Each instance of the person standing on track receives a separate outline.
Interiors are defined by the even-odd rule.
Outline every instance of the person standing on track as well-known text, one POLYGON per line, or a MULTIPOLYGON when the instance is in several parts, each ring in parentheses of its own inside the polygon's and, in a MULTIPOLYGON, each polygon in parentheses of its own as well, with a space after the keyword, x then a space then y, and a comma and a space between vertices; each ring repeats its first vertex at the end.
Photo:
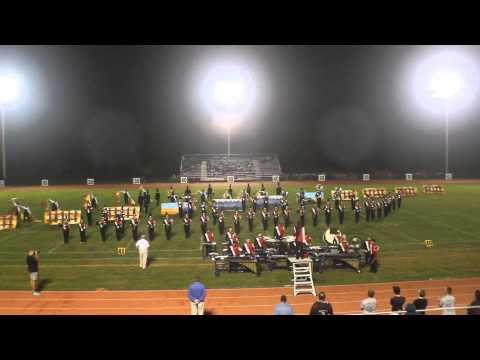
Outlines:
POLYGON ((416 309, 417 313, 421 314, 419 315, 424 315, 426 314, 425 309, 426 309, 428 305, 428 301, 426 297, 426 291, 423 289, 422 288, 419 292, 419 297, 415 299, 413 303, 416 309))
POLYGON ((32 290, 32 294, 36 296, 40 295, 40 292, 38 291, 39 271, 39 264, 38 251, 32 250, 30 250, 27 255, 26 259, 27 267, 30 277, 30 283, 32 290))
POLYGON ((315 302, 312 306, 309 314, 312 315, 333 315, 333 308, 331 304, 327 301, 326 300, 326 295, 324 291, 320 292, 318 296, 319 300, 315 302))
POLYGON ((276 305, 274 311, 274 315, 294 315, 293 309, 292 306, 287 303, 287 298, 285 295, 281 295, 280 302, 280 303, 276 305))
POLYGON ((148 249, 150 245, 149 241, 145 238, 145 235, 141 235, 140 239, 136 242, 135 246, 137 247, 139 254, 139 266, 143 269, 145 270, 147 266, 148 254, 148 249))
POLYGON ((377 304, 377 302, 375 298, 375 291, 373 290, 369 290, 368 293, 368 297, 364 299, 361 303, 361 309, 363 312, 363 314, 374 314, 376 310, 377 304))
POLYGON ((390 299, 391 309, 392 312, 396 312, 403 311, 403 307, 406 301, 405 297, 401 295, 401 291, 399 286, 393 286, 393 288, 394 296, 390 299))
POLYGON ((446 290, 446 295, 441 298, 439 304, 440 308, 447 308, 442 311, 442 315, 456 315, 456 310, 454 309, 447 309, 450 308, 455 307, 455 297, 452 295, 453 291, 451 287, 447 285, 446 290))
POLYGON ((205 286, 199 281, 198 277, 190 286, 188 289, 188 297, 191 304, 191 315, 204 315, 204 304, 206 296, 206 290, 205 286))

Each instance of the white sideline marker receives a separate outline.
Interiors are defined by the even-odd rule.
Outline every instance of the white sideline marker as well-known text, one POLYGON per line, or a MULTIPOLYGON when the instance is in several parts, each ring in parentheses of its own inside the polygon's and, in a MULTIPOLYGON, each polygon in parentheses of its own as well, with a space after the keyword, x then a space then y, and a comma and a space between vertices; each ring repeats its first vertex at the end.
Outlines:
POLYGON ((188 177, 181 177, 180 179, 180 183, 185 184, 189 183, 188 182, 188 177))
POLYGON ((326 181, 326 175, 324 174, 319 174, 318 176, 318 180, 319 182, 323 182, 326 181))
POLYGON ((274 183, 278 183, 280 178, 279 175, 273 175, 272 178, 272 182, 274 183))
POLYGON ((49 186, 49 182, 48 179, 42 179, 41 182, 41 186, 47 187, 49 186))
POLYGON ((445 176, 445 180, 453 180, 453 174, 451 173, 446 173, 445 176))
POLYGON ((93 178, 87 178, 86 182, 88 184, 86 185, 92 186, 96 183, 95 182, 93 178))
POLYGON ((370 181, 370 174, 367 173, 363 174, 363 178, 362 176, 363 181, 370 181))
POLYGON ((406 181, 412 181, 413 179, 413 174, 409 173, 406 173, 405 176, 406 181))
POLYGON ((137 178, 139 177, 135 178, 132 178, 132 184, 136 185, 140 185, 141 183, 141 178, 137 178))
POLYGON ((232 183, 236 182, 234 180, 234 176, 227 176, 227 183, 232 183))

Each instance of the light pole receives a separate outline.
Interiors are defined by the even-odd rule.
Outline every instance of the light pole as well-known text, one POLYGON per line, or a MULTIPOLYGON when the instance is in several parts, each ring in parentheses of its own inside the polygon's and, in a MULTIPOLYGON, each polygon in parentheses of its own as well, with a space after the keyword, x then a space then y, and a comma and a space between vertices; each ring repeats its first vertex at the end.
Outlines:
POLYGON ((2 149, 2 177, 5 182, 7 177, 6 164, 6 152, 5 129, 5 111, 6 105, 15 101, 17 94, 17 82, 14 76, 0 74, 0 105, 1 127, 2 149))
POLYGON ((0 104, 1 120, 1 128, 2 148, 2 177, 5 182, 6 180, 7 175, 6 170, 6 154, 5 133, 5 113, 4 104, 2 103, 0 104))

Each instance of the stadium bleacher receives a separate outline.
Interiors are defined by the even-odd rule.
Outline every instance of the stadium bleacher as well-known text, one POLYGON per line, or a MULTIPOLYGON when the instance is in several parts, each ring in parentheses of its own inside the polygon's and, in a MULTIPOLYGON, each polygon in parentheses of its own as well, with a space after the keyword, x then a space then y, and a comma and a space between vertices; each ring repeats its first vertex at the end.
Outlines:
POLYGON ((187 177, 192 180, 201 181, 225 181, 227 176, 234 176, 236 180, 252 180, 271 179, 273 175, 281 175, 281 167, 277 155, 273 154, 232 154, 229 156, 225 154, 187 154, 182 156, 180 168, 180 173, 182 177, 187 177))

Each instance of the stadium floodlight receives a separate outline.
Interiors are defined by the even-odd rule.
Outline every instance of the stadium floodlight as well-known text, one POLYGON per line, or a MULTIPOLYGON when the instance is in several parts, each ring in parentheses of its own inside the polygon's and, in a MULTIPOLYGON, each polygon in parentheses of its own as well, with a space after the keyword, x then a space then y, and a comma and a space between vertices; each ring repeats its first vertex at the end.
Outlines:
POLYGON ((6 171, 6 155, 5 132, 5 109, 6 105, 15 101, 17 97, 18 89, 18 84, 17 80, 14 76, 7 74, 0 74, 0 104, 1 120, 2 154, 2 177, 5 182, 7 176, 6 171))
POLYGON ((203 104, 214 120, 216 124, 226 128, 227 134, 227 153, 230 157, 230 138, 232 127, 246 117, 251 110, 255 99, 255 88, 253 78, 250 71, 243 65, 231 63, 223 63, 212 66, 207 72, 202 84, 201 95, 203 104))
POLYGON ((458 51, 445 50, 428 57, 417 65, 415 73, 413 85, 414 95, 418 103, 427 111, 441 115, 445 122, 445 174, 449 173, 449 126, 450 118, 453 113, 458 113, 472 103, 477 94, 479 83, 479 78, 477 65, 464 54, 458 51))

